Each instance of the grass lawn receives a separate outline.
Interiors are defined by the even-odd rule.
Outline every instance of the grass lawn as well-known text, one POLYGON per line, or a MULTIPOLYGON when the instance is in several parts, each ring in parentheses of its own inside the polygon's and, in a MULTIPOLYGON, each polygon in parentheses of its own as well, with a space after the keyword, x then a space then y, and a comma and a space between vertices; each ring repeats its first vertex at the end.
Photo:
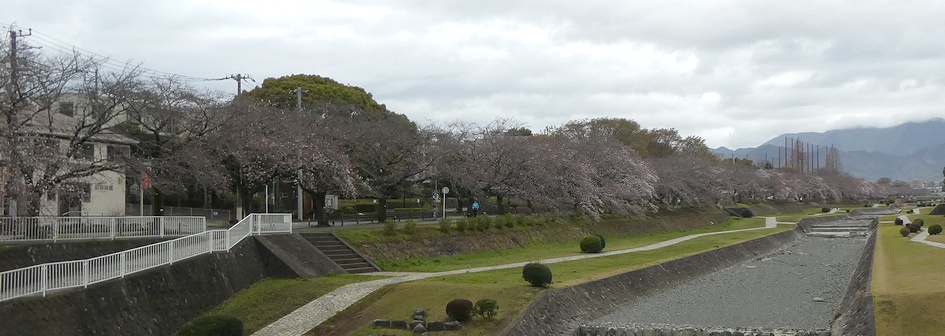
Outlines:
MULTIPOLYGON (((367 324, 375 318, 394 319, 408 319, 414 308, 425 308, 429 314, 429 321, 446 319, 445 304, 455 298, 465 298, 475 302, 480 299, 491 298, 499 302, 499 313, 495 320, 485 321, 477 317, 471 323, 465 324, 461 331, 442 334, 461 335, 498 335, 543 289, 529 287, 521 278, 521 268, 517 268, 432 278, 389 286, 363 299, 312 331, 312 335, 364 335, 375 334, 410 335, 410 333, 376 329, 367 324)), ((565 287, 626 272, 690 255, 792 229, 788 226, 768 230, 757 230, 716 235, 698 238, 660 249, 612 256, 549 264, 554 276, 553 288, 565 287)), ((510 255, 497 264, 515 262, 510 255)), ((637 245, 633 243, 623 243, 627 246, 637 245)), ((612 250, 609 242, 606 250, 612 250)))
MULTIPOLYGON (((942 302, 945 302, 945 287, 941 286, 943 272, 941 266, 945 264, 945 249, 937 248, 923 244, 910 242, 909 238, 901 236, 898 232, 900 227, 892 224, 881 224, 878 233, 871 284, 878 335, 945 335, 945 322, 940 317, 942 302)), ((930 223, 930 217, 919 215, 910 218, 926 218, 926 228, 930 223)))
POLYGON ((279 319, 311 301, 344 285, 351 283, 379 279, 383 277, 338 274, 309 279, 300 278, 294 279, 265 279, 242 291, 212 310, 211 313, 229 314, 240 318, 244 323, 244 335, 249 335, 279 319))
MULTIPOLYGON (((376 264, 386 271, 433 272, 470 268, 527 261, 576 255, 581 254, 579 245, 576 241, 565 243, 533 244, 525 247, 431 258, 416 258, 393 260, 375 260, 376 264)), ((746 219, 730 217, 724 223, 695 229, 650 233, 621 238, 606 238, 606 250, 610 251, 634 248, 693 234, 752 228, 759 228, 764 226, 764 218, 759 217, 746 219)))

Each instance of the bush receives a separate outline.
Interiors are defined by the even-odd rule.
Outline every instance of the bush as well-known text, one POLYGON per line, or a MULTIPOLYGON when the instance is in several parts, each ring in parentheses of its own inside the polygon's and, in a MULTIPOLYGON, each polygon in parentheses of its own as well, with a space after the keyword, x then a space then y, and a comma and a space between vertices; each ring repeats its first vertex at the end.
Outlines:
POLYGON ((555 214, 551 213, 545 213, 541 215, 541 219, 535 223, 539 225, 552 225, 556 223, 560 219, 555 214))
POLYGON ((903 221, 902 219, 897 217, 894 221, 895 225, 902 226, 904 222, 903 221))
POLYGON ((521 215, 527 215, 532 213, 532 209, 526 206, 519 206, 515 208, 515 213, 521 215))
POLYGON ((826 213, 830 212, 831 209, 828 207, 822 207, 821 209, 822 213, 826 213))
POLYGON ((902 236, 904 237, 909 236, 910 233, 912 232, 909 227, 902 227, 899 231, 902 236))
POLYGON ((439 222, 439 231, 443 233, 449 233, 451 229, 451 222, 449 218, 442 218, 439 222))
POLYGON ((407 220, 405 223, 404 228, 404 232, 409 235, 413 235, 416 231, 417 225, 416 221, 412 220, 407 220))
POLYGON ((457 220, 456 225, 456 230, 461 233, 464 233, 469 227, 469 220, 466 218, 461 218, 457 220))
POLYGON ((552 274, 547 265, 535 262, 531 262, 524 266, 522 275, 523 279, 535 287, 545 287, 551 284, 552 280, 552 274))
POLYGON ((920 231, 921 227, 915 223, 911 223, 907 225, 907 228, 911 231, 909 232, 915 233, 920 231))
POLYGON ((503 216, 496 216, 494 219, 494 227, 497 229, 501 229, 505 227, 507 218, 503 216))
POLYGON ((599 237, 595 236, 586 236, 581 240, 580 245, 581 251, 585 253, 600 253, 603 249, 601 241, 599 237))
POLYGON ((243 336, 243 324, 241 320, 235 316, 220 314, 210 314, 196 318, 185 325, 174 335, 181 336, 243 336))
POLYGON ((496 316, 498 307, 497 301, 490 299, 482 299, 477 301, 474 307, 474 312, 478 315, 485 319, 492 319, 496 316))
POLYGON ((923 219, 919 218, 921 219, 916 219, 913 223, 918 225, 920 228, 924 226, 924 219, 923 219))
POLYGON ((489 231, 488 230, 492 223, 491 224, 492 221, 491 217, 487 216, 476 216, 478 217, 474 217, 475 223, 475 229, 481 232, 489 231))
POLYGON ((457 321, 464 322, 470 320, 472 316, 473 304, 470 300, 464 299, 454 299, 448 303, 446 307, 446 311, 449 317, 457 321))
POLYGON ((505 226, 508 228, 513 228, 517 219, 516 217, 510 214, 505 214, 501 216, 503 217, 505 221, 505 226))
POLYGON ((397 226, 396 222, 392 221, 393 220, 389 220, 384 223, 383 235, 390 236, 396 235, 396 230, 397 226))
POLYGON ((751 210, 746 208, 740 211, 740 215, 744 218, 750 218, 754 216, 751 210))
POLYGON ((931 235, 937 235, 941 233, 942 233, 943 230, 941 225, 937 224, 932 224, 928 229, 928 233, 931 235))

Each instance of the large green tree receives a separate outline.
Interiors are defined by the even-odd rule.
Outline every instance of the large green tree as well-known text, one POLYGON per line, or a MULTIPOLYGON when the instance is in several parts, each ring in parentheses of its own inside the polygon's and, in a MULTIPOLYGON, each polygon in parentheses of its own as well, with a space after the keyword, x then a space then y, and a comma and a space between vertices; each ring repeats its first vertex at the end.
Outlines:
POLYGON ((338 113, 353 114, 374 119, 382 118, 391 114, 384 105, 376 102, 371 94, 359 87, 342 84, 330 78, 314 75, 297 74, 283 77, 265 79, 260 87, 248 92, 248 96, 281 109, 295 109, 297 105, 297 96, 295 89, 302 88, 301 103, 303 110, 318 113, 338 113))

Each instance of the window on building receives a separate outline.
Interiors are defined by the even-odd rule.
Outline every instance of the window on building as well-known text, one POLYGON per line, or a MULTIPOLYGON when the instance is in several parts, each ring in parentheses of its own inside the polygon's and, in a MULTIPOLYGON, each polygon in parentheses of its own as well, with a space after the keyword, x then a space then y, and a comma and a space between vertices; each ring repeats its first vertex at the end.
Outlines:
POLYGON ((110 145, 107 148, 107 159, 110 160, 115 160, 115 159, 128 157, 130 154, 130 148, 124 146, 110 145))
POLYGON ((90 202, 91 200, 91 193, 92 189, 90 184, 88 183, 84 183, 81 185, 81 189, 82 193, 81 194, 83 203, 84 202, 90 202))
POLYGON ((59 113, 67 116, 72 117, 74 116, 74 103, 70 102, 61 102, 58 106, 58 111, 59 113))
POLYGON ((88 160, 90 161, 94 159, 94 144, 81 144, 78 153, 76 154, 76 158, 82 160, 88 160))

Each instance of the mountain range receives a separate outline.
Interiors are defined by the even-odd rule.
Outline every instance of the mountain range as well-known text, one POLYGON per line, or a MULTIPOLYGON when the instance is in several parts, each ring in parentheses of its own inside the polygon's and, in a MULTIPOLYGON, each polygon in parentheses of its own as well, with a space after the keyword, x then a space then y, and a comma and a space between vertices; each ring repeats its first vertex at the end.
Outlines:
POLYGON ((814 146, 812 161, 814 166, 825 166, 827 148, 833 146, 839 150, 843 170, 854 176, 874 181, 882 177, 907 181, 916 180, 941 181, 943 168, 945 164, 945 119, 936 118, 922 122, 912 122, 885 128, 859 128, 832 130, 824 132, 810 132, 782 134, 754 148, 740 148, 734 150, 722 147, 709 150, 725 158, 745 158, 757 162, 769 161, 776 167, 781 166, 785 160, 785 143, 789 148, 791 141, 798 139, 814 146), (819 145, 819 156, 816 149, 819 145))

